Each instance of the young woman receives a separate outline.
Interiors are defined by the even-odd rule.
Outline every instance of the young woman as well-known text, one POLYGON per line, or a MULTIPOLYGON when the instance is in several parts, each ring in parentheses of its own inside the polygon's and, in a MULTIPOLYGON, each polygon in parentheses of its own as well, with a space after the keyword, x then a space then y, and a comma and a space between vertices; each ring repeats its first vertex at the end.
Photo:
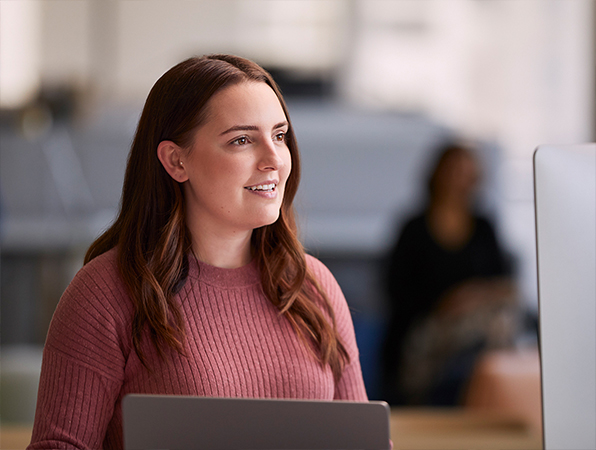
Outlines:
POLYGON ((143 393, 235 397, 367 400, 350 313, 340 289, 330 272, 317 260, 305 254, 297 238, 292 202, 298 187, 300 168, 296 139, 282 95, 268 73, 249 60, 227 55, 214 55, 186 60, 166 72, 151 90, 142 113, 130 153, 125 176, 120 211, 115 223, 89 247, 84 266, 65 292, 54 315, 45 348, 31 448, 123 448, 121 401, 127 393, 143 393))

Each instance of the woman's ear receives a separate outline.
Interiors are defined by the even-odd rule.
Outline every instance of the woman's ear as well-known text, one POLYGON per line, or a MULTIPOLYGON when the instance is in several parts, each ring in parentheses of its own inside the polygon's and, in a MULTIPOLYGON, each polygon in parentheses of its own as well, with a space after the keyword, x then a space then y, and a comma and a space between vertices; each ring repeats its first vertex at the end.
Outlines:
POLYGON ((188 180, 188 176, 184 165, 181 158, 183 151, 178 145, 171 141, 163 141, 159 143, 157 150, 157 155, 164 168, 174 180, 181 183, 188 180))

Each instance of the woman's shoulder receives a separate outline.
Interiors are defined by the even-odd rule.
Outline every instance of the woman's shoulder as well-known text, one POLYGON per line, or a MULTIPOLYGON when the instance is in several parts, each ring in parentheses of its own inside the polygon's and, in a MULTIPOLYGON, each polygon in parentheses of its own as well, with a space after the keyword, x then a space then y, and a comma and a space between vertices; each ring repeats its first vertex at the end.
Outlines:
POLYGON ((409 217, 405 222, 403 227, 404 231, 421 233, 419 232, 426 232, 427 228, 427 214, 424 212, 422 212, 409 217))
POLYGON ((473 216, 476 221, 483 226, 490 227, 492 227, 492 219, 490 216, 483 214, 475 213, 473 216))
POLYGON ((422 234, 426 231, 427 225, 426 227, 427 222, 426 215, 424 211, 418 212, 408 215, 397 221, 399 225, 395 228, 398 230, 397 236, 400 238, 404 236, 410 236, 414 234, 422 234))
POLYGON ((474 219, 476 223, 476 229, 477 233, 485 235, 494 235, 495 231, 492 220, 489 216, 481 214, 475 214, 474 219))
POLYGON ((426 214, 422 212, 407 217, 400 226, 397 234, 397 238, 394 242, 392 249, 392 253, 400 252, 405 248, 412 249, 428 242, 431 241, 428 229, 426 214))
POLYGON ((126 288, 118 273, 116 257, 116 251, 110 250, 84 265, 75 276, 63 294, 54 313, 46 341, 46 349, 85 366, 99 373, 115 378, 120 376, 123 358, 130 350, 131 344, 129 335, 134 309, 126 292, 126 288))
POLYGON ((119 273, 117 261, 117 249, 112 249, 94 258, 83 266, 77 273, 65 291, 59 303, 57 313, 93 315, 104 318, 108 316, 128 316, 132 311, 126 287, 119 273))
POLYGON ((325 282, 330 279, 335 280, 331 272, 324 263, 317 258, 309 254, 305 254, 307 267, 319 282, 325 282))
POLYGON ((96 257, 83 266, 77 273, 68 288, 82 289, 97 294, 103 293, 111 295, 120 294, 124 286, 124 284, 118 268, 117 255, 117 249, 114 248, 96 257))
POLYGON ((313 255, 306 253, 305 256, 306 262, 308 267, 325 267, 323 263, 313 255))
POLYGON ((104 276, 110 274, 114 274, 118 272, 117 263, 117 248, 113 248, 94 258, 83 266, 76 275, 76 277, 91 277, 104 276))
POLYGON ((338 283, 333 274, 325 264, 312 255, 306 254, 306 261, 308 269, 320 286, 326 293, 334 308, 341 304, 345 303, 345 299, 338 283))

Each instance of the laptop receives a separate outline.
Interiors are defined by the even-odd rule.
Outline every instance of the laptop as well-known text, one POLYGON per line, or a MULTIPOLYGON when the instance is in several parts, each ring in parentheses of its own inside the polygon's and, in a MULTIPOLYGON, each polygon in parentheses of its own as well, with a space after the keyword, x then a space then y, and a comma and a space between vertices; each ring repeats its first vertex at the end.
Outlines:
POLYGON ((596 449, 596 143, 572 146, 539 146, 534 155, 535 195, 539 303, 539 335, 542 383, 544 448, 548 450, 570 449, 579 450, 596 449))
POLYGON ((125 450, 165 449, 174 450, 217 450, 221 449, 264 450, 329 450, 333 449, 354 450, 378 450, 390 448, 389 407, 385 402, 312 401, 306 400, 222 398, 129 394, 123 400, 123 423, 125 450))

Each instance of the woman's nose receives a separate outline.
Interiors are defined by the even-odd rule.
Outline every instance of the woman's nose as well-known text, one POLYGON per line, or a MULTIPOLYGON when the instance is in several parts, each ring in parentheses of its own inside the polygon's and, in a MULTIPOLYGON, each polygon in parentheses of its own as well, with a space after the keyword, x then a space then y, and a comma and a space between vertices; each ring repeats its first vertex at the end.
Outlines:
POLYGON ((263 144, 258 167, 260 171, 261 170, 266 171, 279 170, 283 164, 283 160, 279 154, 280 150, 276 144, 272 142, 267 142, 263 144))

